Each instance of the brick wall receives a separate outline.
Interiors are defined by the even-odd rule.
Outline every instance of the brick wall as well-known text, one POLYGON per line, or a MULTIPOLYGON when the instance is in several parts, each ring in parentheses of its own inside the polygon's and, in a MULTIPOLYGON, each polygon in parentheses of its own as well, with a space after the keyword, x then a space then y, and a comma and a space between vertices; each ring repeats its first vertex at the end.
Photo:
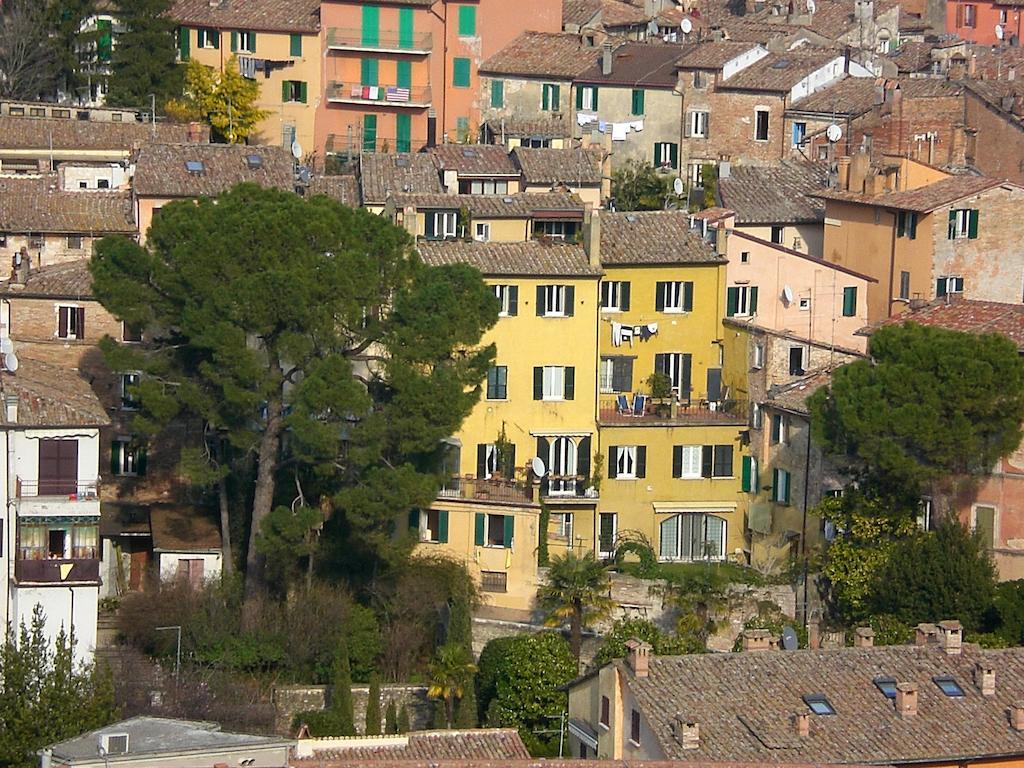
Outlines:
POLYGON ((117 320, 98 303, 89 299, 81 300, 19 297, 12 293, 7 298, 10 304, 10 334, 15 341, 58 341, 58 306, 85 307, 85 340, 61 339, 59 341, 69 346, 93 345, 99 342, 107 334, 116 339, 121 339, 121 323, 117 320))
POLYGON ((711 113, 708 138, 684 138, 680 154, 684 167, 687 162, 702 160, 729 160, 736 163, 766 165, 775 163, 784 156, 785 125, 783 117, 785 98, 782 94, 756 93, 722 90, 720 85, 716 88, 694 89, 691 78, 684 78, 680 79, 683 84, 684 120, 691 110, 705 110, 711 113), (755 141, 755 112, 757 108, 767 109, 769 113, 769 134, 766 142, 755 141))
POLYGON ((1018 184, 1024 183, 1024 127, 1011 114, 990 105, 969 91, 965 98, 965 123, 977 134, 969 144, 968 161, 985 175, 1000 178, 1006 178, 1018 184))

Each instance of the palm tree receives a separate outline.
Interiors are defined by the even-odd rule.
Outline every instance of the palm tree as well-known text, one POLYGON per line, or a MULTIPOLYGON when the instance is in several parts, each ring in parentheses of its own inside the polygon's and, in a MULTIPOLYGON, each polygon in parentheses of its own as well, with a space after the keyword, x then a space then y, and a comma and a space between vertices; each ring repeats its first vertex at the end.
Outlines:
POLYGON ((580 557, 569 551, 565 556, 557 556, 552 559, 547 576, 547 583, 539 589, 539 598, 542 606, 547 612, 545 623, 549 626, 559 626, 568 618, 570 629, 570 647, 578 663, 581 651, 583 627, 588 623, 609 617, 615 607, 615 601, 610 598, 610 578, 604 565, 590 551, 580 557))
POLYGON ((467 685, 471 685, 476 668, 470 655, 465 648, 453 643, 447 643, 438 649, 437 657, 429 666, 430 682, 428 690, 428 697, 444 701, 447 729, 453 726, 455 701, 463 697, 467 685))

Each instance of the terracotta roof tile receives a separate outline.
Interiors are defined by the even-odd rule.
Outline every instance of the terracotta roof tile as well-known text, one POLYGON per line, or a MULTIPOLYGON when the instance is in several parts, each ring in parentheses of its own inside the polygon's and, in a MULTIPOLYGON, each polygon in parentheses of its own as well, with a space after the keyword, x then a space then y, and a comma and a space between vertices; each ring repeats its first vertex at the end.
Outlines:
MULTIPOLYGON (((471 731, 442 731, 411 733, 407 736, 371 738, 371 742, 380 742, 381 746, 362 746, 366 739, 360 738, 344 738, 333 740, 338 746, 316 752, 316 760, 339 760, 347 764, 351 761, 356 761, 376 764, 398 760, 432 760, 455 759, 498 760, 529 759, 529 754, 517 731, 513 729, 482 729, 471 731), (393 746, 386 742, 394 742, 393 746)), ((292 761, 297 765, 306 765, 305 761, 292 761)))
POLYGON ((1007 710, 1024 696, 1024 647, 987 651, 966 643, 960 655, 948 655, 936 644, 826 650, 769 651, 651 658, 649 677, 636 679, 620 661, 615 663, 656 743, 649 749, 686 763, 710 761, 797 762, 902 764, 971 761, 984 756, 1020 755, 1024 750, 1024 741, 1008 722, 1007 710), (918 685, 918 715, 900 718, 893 705, 872 682, 879 675, 918 685), (699 723, 699 743, 696 749, 684 749, 672 734, 676 713, 683 713, 699 723), (982 661, 995 671, 995 695, 983 696, 973 684, 974 667, 982 661), (834 707, 835 715, 812 715, 803 696, 822 693, 834 707), (963 689, 964 697, 948 698, 933 681, 936 676, 953 676, 963 689), (809 736, 798 737, 792 722, 793 713, 810 714, 809 736))
POLYGON ((572 127, 576 123, 571 123, 560 115, 547 118, 534 118, 522 117, 500 118, 484 122, 497 141, 501 141, 502 137, 551 139, 560 138, 569 138, 572 133, 572 127))
POLYGON ((817 113, 841 117, 862 115, 872 109, 881 93, 881 87, 873 78, 861 78, 847 77, 792 103, 787 111, 817 113))
POLYGON ((896 63, 900 73, 913 73, 920 72, 930 69, 932 62, 931 51, 935 48, 934 44, 928 42, 904 41, 889 58, 896 63))
POLYGON ((690 228, 688 214, 680 211, 652 211, 648 212, 613 213, 600 213, 601 240, 600 244, 601 264, 607 266, 657 264, 707 264, 724 263, 709 244, 690 228))
POLYGON ((522 242, 490 242, 486 243, 458 241, 440 242, 423 241, 417 244, 417 250, 425 263, 432 266, 452 264, 469 264, 486 276, 533 276, 594 277, 601 275, 601 270, 591 265, 581 245, 562 243, 547 243, 534 240, 522 242))
MULTIPOLYGON (((293 759, 290 764, 296 768, 391 768, 579 768, 579 761, 570 759, 546 758, 492 760, 480 759, 426 759, 350 760, 345 758, 317 760, 293 759)), ((680 768, 677 761, 588 759, 587 768, 680 768)), ((686 764, 691 768, 763 768, 764 762, 743 763, 731 762, 690 761, 686 764)), ((778 763, 789 768, 828 768, 823 764, 778 763)), ((843 768, 869 768, 858 764, 847 764, 843 768)))
MULTIPOLYGON (((833 50, 823 50, 789 51, 782 53, 772 53, 719 84, 719 90, 736 89, 758 91, 787 92, 800 82, 804 77, 837 58, 842 58, 842 54, 833 50)), ((842 66, 840 62, 838 76, 842 78, 842 66)))
POLYGON ((868 333, 880 327, 907 322, 912 322, 922 325, 975 334, 995 333, 1006 337, 1024 351, 1024 305, 958 299, 947 303, 943 300, 939 300, 920 309, 912 310, 897 317, 890 318, 866 330, 868 333))
POLYGON ((591 54, 596 55, 593 49, 584 48, 578 35, 574 34, 526 31, 522 33, 503 48, 480 65, 479 71, 484 74, 517 75, 527 77, 537 77, 552 80, 570 80, 586 69, 592 62, 591 54))
POLYGON ((822 199, 896 209, 923 212, 929 212, 943 206, 999 186, 1006 183, 1000 180, 986 177, 968 176, 951 176, 934 183, 911 190, 885 193, 873 196, 860 193, 837 190, 826 190, 811 194, 822 199))
POLYGON ((661 42, 650 42, 646 43, 625 43, 614 50, 611 75, 604 75, 601 66, 601 50, 594 50, 589 58, 591 66, 577 76, 574 82, 589 84, 655 88, 673 88, 677 85, 676 63, 682 51, 681 45, 661 42))
POLYGON ((355 175, 347 174, 348 175, 325 176, 316 176, 312 178, 309 188, 309 195, 326 195, 350 207, 357 207, 361 206, 359 182, 355 175))
POLYGON ((205 0, 175 0, 169 14, 176 22, 191 26, 202 26, 215 28, 278 32, 316 33, 319 29, 319 0, 228 0, 216 3, 205 0))
POLYGON ((428 153, 433 159, 439 170, 454 170, 461 176, 483 176, 487 177, 502 176, 517 176, 518 172, 510 157, 507 149, 500 145, 476 144, 472 145, 447 144, 431 148, 428 153))
POLYGON ((142 196, 173 198, 182 197, 214 196, 242 182, 253 182, 263 187, 290 190, 294 188, 293 160, 289 153, 279 147, 214 144, 164 144, 144 147, 139 153, 134 180, 135 194, 142 196), (202 163, 196 172, 191 172, 186 163, 202 163), (250 162, 249 158, 258 158, 258 164, 250 162))
POLYGON ((9 295, 13 297, 87 299, 92 299, 92 279, 88 268, 89 262, 88 258, 31 269, 27 281, 22 285, 13 286, 9 281, 0 282, 0 295, 9 295))
POLYGON ((562 5, 562 18, 564 26, 571 25, 575 25, 581 27, 588 25, 597 15, 601 9, 601 0, 563 0, 562 5))
POLYGON ((413 206, 420 210, 456 210, 466 206, 472 216, 487 218, 531 218, 545 214, 563 214, 565 219, 582 219, 584 204, 574 193, 553 193, 525 193, 505 195, 455 195, 445 194, 423 195, 395 195, 394 200, 397 207, 413 206))
POLYGON ((526 184, 549 184, 592 185, 601 183, 601 172, 599 160, 592 152, 579 148, 547 149, 516 147, 511 154, 513 159, 521 171, 526 184))
POLYGON ((130 194, 126 192, 96 190, 67 192, 59 189, 57 175, 48 174, 40 177, 8 177, 0 179, 0 231, 80 234, 133 233, 137 231, 130 194))
POLYGON ((161 504, 150 507, 150 525, 154 551, 176 551, 197 552, 220 551, 221 539, 219 527, 211 518, 194 509, 161 504))
POLYGON ((810 192, 824 190, 828 175, 828 164, 785 160, 778 165, 761 167, 736 165, 732 167, 729 176, 719 180, 719 192, 722 205, 735 211, 737 224, 813 223, 824 221, 824 205, 819 199, 807 197, 810 192))
POLYGON ((602 0, 601 9, 601 25, 606 28, 645 25, 652 17, 645 13, 644 7, 639 7, 620 0, 602 0))
POLYGON ((364 154, 360 161, 360 177, 363 201, 367 204, 382 204, 390 194, 439 194, 444 192, 436 166, 429 155, 421 153, 364 154))
MULTIPOLYGON (((51 146, 55 150, 116 150, 128 152, 140 146, 153 142, 154 127, 150 124, 135 122, 125 123, 49 118, 13 117, 4 115, 0 117, 0 147, 7 150, 49 150, 51 146)), ((168 123, 157 123, 155 127, 156 140, 160 142, 185 142, 188 138, 188 126, 168 123)))
MULTIPOLYGON (((79 376, 78 371, 32 359, 24 355, 19 355, 19 366, 16 372, 5 371, 0 380, 0 391, 4 396, 12 395, 18 398, 17 425, 35 427, 78 426, 103 426, 110 423, 105 409, 87 381, 79 376)), ((0 424, 10 425, 5 413, 0 413, 0 424)))
POLYGON ((769 391, 766 403, 780 408, 798 413, 809 414, 807 399, 823 386, 830 384, 832 376, 831 371, 818 371, 769 391))

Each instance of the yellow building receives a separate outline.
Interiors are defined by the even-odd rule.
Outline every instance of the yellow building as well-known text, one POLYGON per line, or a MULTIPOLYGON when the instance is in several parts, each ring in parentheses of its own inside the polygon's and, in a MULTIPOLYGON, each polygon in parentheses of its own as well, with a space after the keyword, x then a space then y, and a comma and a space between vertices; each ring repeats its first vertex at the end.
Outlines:
POLYGON ((726 261, 691 227, 688 215, 679 212, 605 213, 593 212, 587 241, 591 260, 601 263, 604 273, 596 322, 599 350, 598 424, 604 469, 596 520, 579 520, 574 528, 576 542, 607 556, 625 539, 649 541, 661 561, 744 559, 746 496, 743 490, 744 449, 741 438, 746 425, 746 403, 739 403, 722 380, 722 323, 725 307, 726 261))
POLYGON ((243 75, 260 83, 259 107, 271 113, 260 125, 251 143, 275 145, 290 149, 296 141, 304 157, 314 150, 315 116, 321 93, 321 62, 319 0, 299 0, 285 4, 274 0, 249 0, 245 2, 213 3, 202 0, 176 0, 170 15, 179 24, 178 35, 179 58, 183 61, 193 59, 222 72, 234 55, 243 75))
POLYGON ((592 519, 598 499, 591 489, 596 441, 595 409, 597 342, 595 330, 600 269, 577 244, 521 240, 517 242, 420 241, 417 248, 427 265, 469 264, 479 269, 501 302, 500 320, 482 341, 496 344, 497 356, 481 400, 452 441, 452 478, 428 513, 436 523, 423 520, 419 531, 445 529, 445 551, 464 560, 478 579, 488 605, 525 611, 532 607, 537 585, 537 552, 542 503, 559 520, 579 512, 592 519))

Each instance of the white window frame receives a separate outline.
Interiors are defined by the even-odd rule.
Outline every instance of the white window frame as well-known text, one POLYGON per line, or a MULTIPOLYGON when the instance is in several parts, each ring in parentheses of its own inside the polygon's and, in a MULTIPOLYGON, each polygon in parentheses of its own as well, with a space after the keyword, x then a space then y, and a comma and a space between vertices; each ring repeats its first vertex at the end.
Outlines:
POLYGON ((540 111, 544 112, 557 113, 561 111, 561 91, 560 84, 552 83, 544 83, 542 86, 542 100, 540 106, 540 111), (559 95, 557 108, 553 103, 553 97, 557 87, 559 95), (546 110, 543 106, 545 94, 548 106, 546 110))
POLYGON ((555 536, 566 539, 567 543, 567 548, 573 548, 573 512, 553 512, 556 528, 555 536))
POLYGON ((544 308, 544 317, 566 317, 566 286, 559 284, 551 284, 542 286, 545 301, 544 308))
POLYGON ((141 371, 125 371, 120 374, 119 386, 121 410, 138 410, 137 398, 132 402, 126 402, 132 397, 128 392, 129 387, 133 385, 137 385, 141 379, 141 371))
POLYGON ((806 121, 793 121, 794 128, 797 126, 803 126, 801 130, 799 130, 799 139, 798 141, 795 135, 796 131, 791 132, 792 138, 792 148, 798 148, 806 142, 807 126, 806 121))
POLYGON ((563 401, 565 398, 565 366, 543 366, 543 377, 542 400, 547 401, 563 401))
POLYGON ((546 466, 547 465, 550 475, 572 478, 559 480, 549 478, 548 493, 552 496, 575 496, 577 480, 575 478, 579 465, 579 446, 576 440, 570 437, 554 437, 550 442, 546 466), (560 455, 564 466, 558 467, 560 455))
POLYGON ((754 132, 753 141, 760 143, 766 143, 770 141, 770 127, 771 111, 766 107, 757 107, 754 111, 754 132), (766 115, 765 122, 765 133, 764 138, 759 138, 758 133, 759 115, 762 113, 766 115))
POLYGON ((799 311, 809 311, 811 307, 811 297, 800 297, 798 300, 798 307, 799 311))
POLYGON ((612 556, 617 542, 619 522, 617 512, 600 512, 598 516, 598 524, 596 532, 595 530, 596 548, 599 553, 599 557, 603 558, 612 556), (612 549, 606 550, 602 548, 601 533, 601 521, 604 516, 609 516, 612 522, 612 528, 611 543, 612 549))
POLYGON ((665 281, 665 285, 664 306, 662 311, 666 313, 676 313, 680 314, 684 312, 684 281, 665 281))
POLYGON ((690 138, 708 138, 709 111, 705 110, 691 110, 688 112, 689 132, 690 138))
MULTIPOLYGON (((213 43, 213 38, 210 33, 214 31, 214 30, 207 28, 199 28, 197 31, 197 47, 201 49, 206 49, 210 50, 217 48, 213 43)), ((183 35, 188 30, 182 30, 183 35)))
POLYGON ((971 209, 954 209, 954 224, 953 239, 965 239, 969 238, 969 230, 971 209))
POLYGON ((751 429, 762 429, 763 425, 763 409, 760 403, 754 402, 751 405, 751 429))
POLYGON ((493 284, 492 286, 495 295, 500 302, 499 317, 509 317, 510 303, 510 288, 513 287, 509 284, 493 284))
POLYGON ((115 475, 119 477, 128 477, 137 476, 138 472, 138 466, 141 450, 140 446, 132 438, 126 437, 117 437, 111 442, 120 445, 118 453, 118 465, 115 475))
POLYGON ((963 4, 964 11, 963 18, 965 27, 975 28, 977 23, 977 9, 975 4, 963 4))
POLYGON ((755 343, 753 350, 753 362, 752 367, 755 369, 762 369, 765 363, 765 346, 761 343, 755 343))
MULTIPOLYGON (((725 559, 728 542, 728 521, 723 510, 680 510, 670 514, 658 522, 658 560, 662 562, 685 562, 720 561, 725 559), (718 553, 702 552, 696 555, 691 551, 684 556, 683 549, 683 520, 688 516, 699 516, 703 517, 700 523, 704 528, 703 534, 707 534, 707 518, 714 518, 717 524, 721 525, 718 553), (673 518, 678 518, 675 525, 675 541, 670 543, 672 554, 666 555, 666 542, 662 541, 663 525, 673 518)), ((709 539, 703 538, 703 547, 706 548, 709 539)))
POLYGON ((255 53, 254 38, 252 31, 244 30, 246 31, 239 30, 237 33, 237 52, 250 54, 255 53))
POLYGON ((581 102, 583 110, 592 111, 596 110, 594 104, 597 91, 597 86, 581 86, 581 102))
POLYGON ((599 388, 602 393, 610 393, 614 392, 613 386, 614 382, 614 359, 610 357, 604 357, 599 362, 599 388))
POLYGON ((681 379, 683 368, 682 364, 684 357, 682 352, 666 352, 669 370, 665 373, 669 377, 672 391, 677 395, 681 394, 681 379))
POLYGON ((617 447, 616 460, 616 479, 637 479, 637 465, 638 451, 636 445, 621 445, 617 447))
POLYGON ((534 223, 534 233, 553 240, 564 240, 575 234, 575 226, 572 222, 562 221, 549 221, 543 220, 534 223))
POLYGON ((751 298, 753 294, 752 290, 755 286, 746 285, 732 286, 737 288, 737 309, 733 316, 740 317, 747 317, 751 315, 750 310, 751 298))
POLYGON ((483 195, 504 195, 508 193, 508 184, 507 180, 474 180, 470 182, 470 194, 483 195))
POLYGON ((628 281, 603 281, 601 285, 601 312, 621 312, 621 287, 628 281))
POLYGON ((939 280, 944 280, 946 285, 946 294, 956 294, 964 292, 964 280, 962 276, 958 275, 951 275, 949 276, 940 276, 939 280), (957 280, 960 284, 960 288, 957 287, 957 280))
POLYGON ((700 188, 704 186, 703 171, 704 162, 699 161, 692 161, 687 163, 687 179, 691 187, 700 188))
POLYGON ((702 479, 702 465, 703 445, 682 445, 682 456, 680 478, 678 479, 697 480, 702 479))
POLYGON ((60 304, 55 306, 55 312, 57 316, 57 328, 55 333, 55 337, 67 340, 82 340, 85 338, 81 335, 81 329, 73 328, 73 324, 77 326, 78 318, 78 310, 82 308, 81 305, 73 304, 60 304), (60 336, 59 320, 60 310, 65 307, 68 311, 68 315, 67 336, 60 336))
POLYGON ((791 497, 792 487, 792 473, 788 470, 781 468, 775 468, 773 472, 772 495, 771 501, 780 504, 787 504, 786 499, 787 494, 791 497), (780 479, 785 479, 784 483, 779 482, 780 479))
POLYGON ((458 221, 458 213, 453 211, 434 211, 427 214, 433 216, 434 224, 434 238, 440 239, 444 239, 457 237, 458 221))
POLYGON ((488 222, 474 222, 474 240, 480 242, 487 242, 490 240, 491 230, 491 224, 488 222))
POLYGON ((789 445, 789 418, 787 413, 778 413, 771 416, 769 427, 770 432, 769 439, 770 444, 775 445, 789 445), (776 415, 779 419, 779 433, 776 441, 772 432, 774 432, 774 426, 776 415))

